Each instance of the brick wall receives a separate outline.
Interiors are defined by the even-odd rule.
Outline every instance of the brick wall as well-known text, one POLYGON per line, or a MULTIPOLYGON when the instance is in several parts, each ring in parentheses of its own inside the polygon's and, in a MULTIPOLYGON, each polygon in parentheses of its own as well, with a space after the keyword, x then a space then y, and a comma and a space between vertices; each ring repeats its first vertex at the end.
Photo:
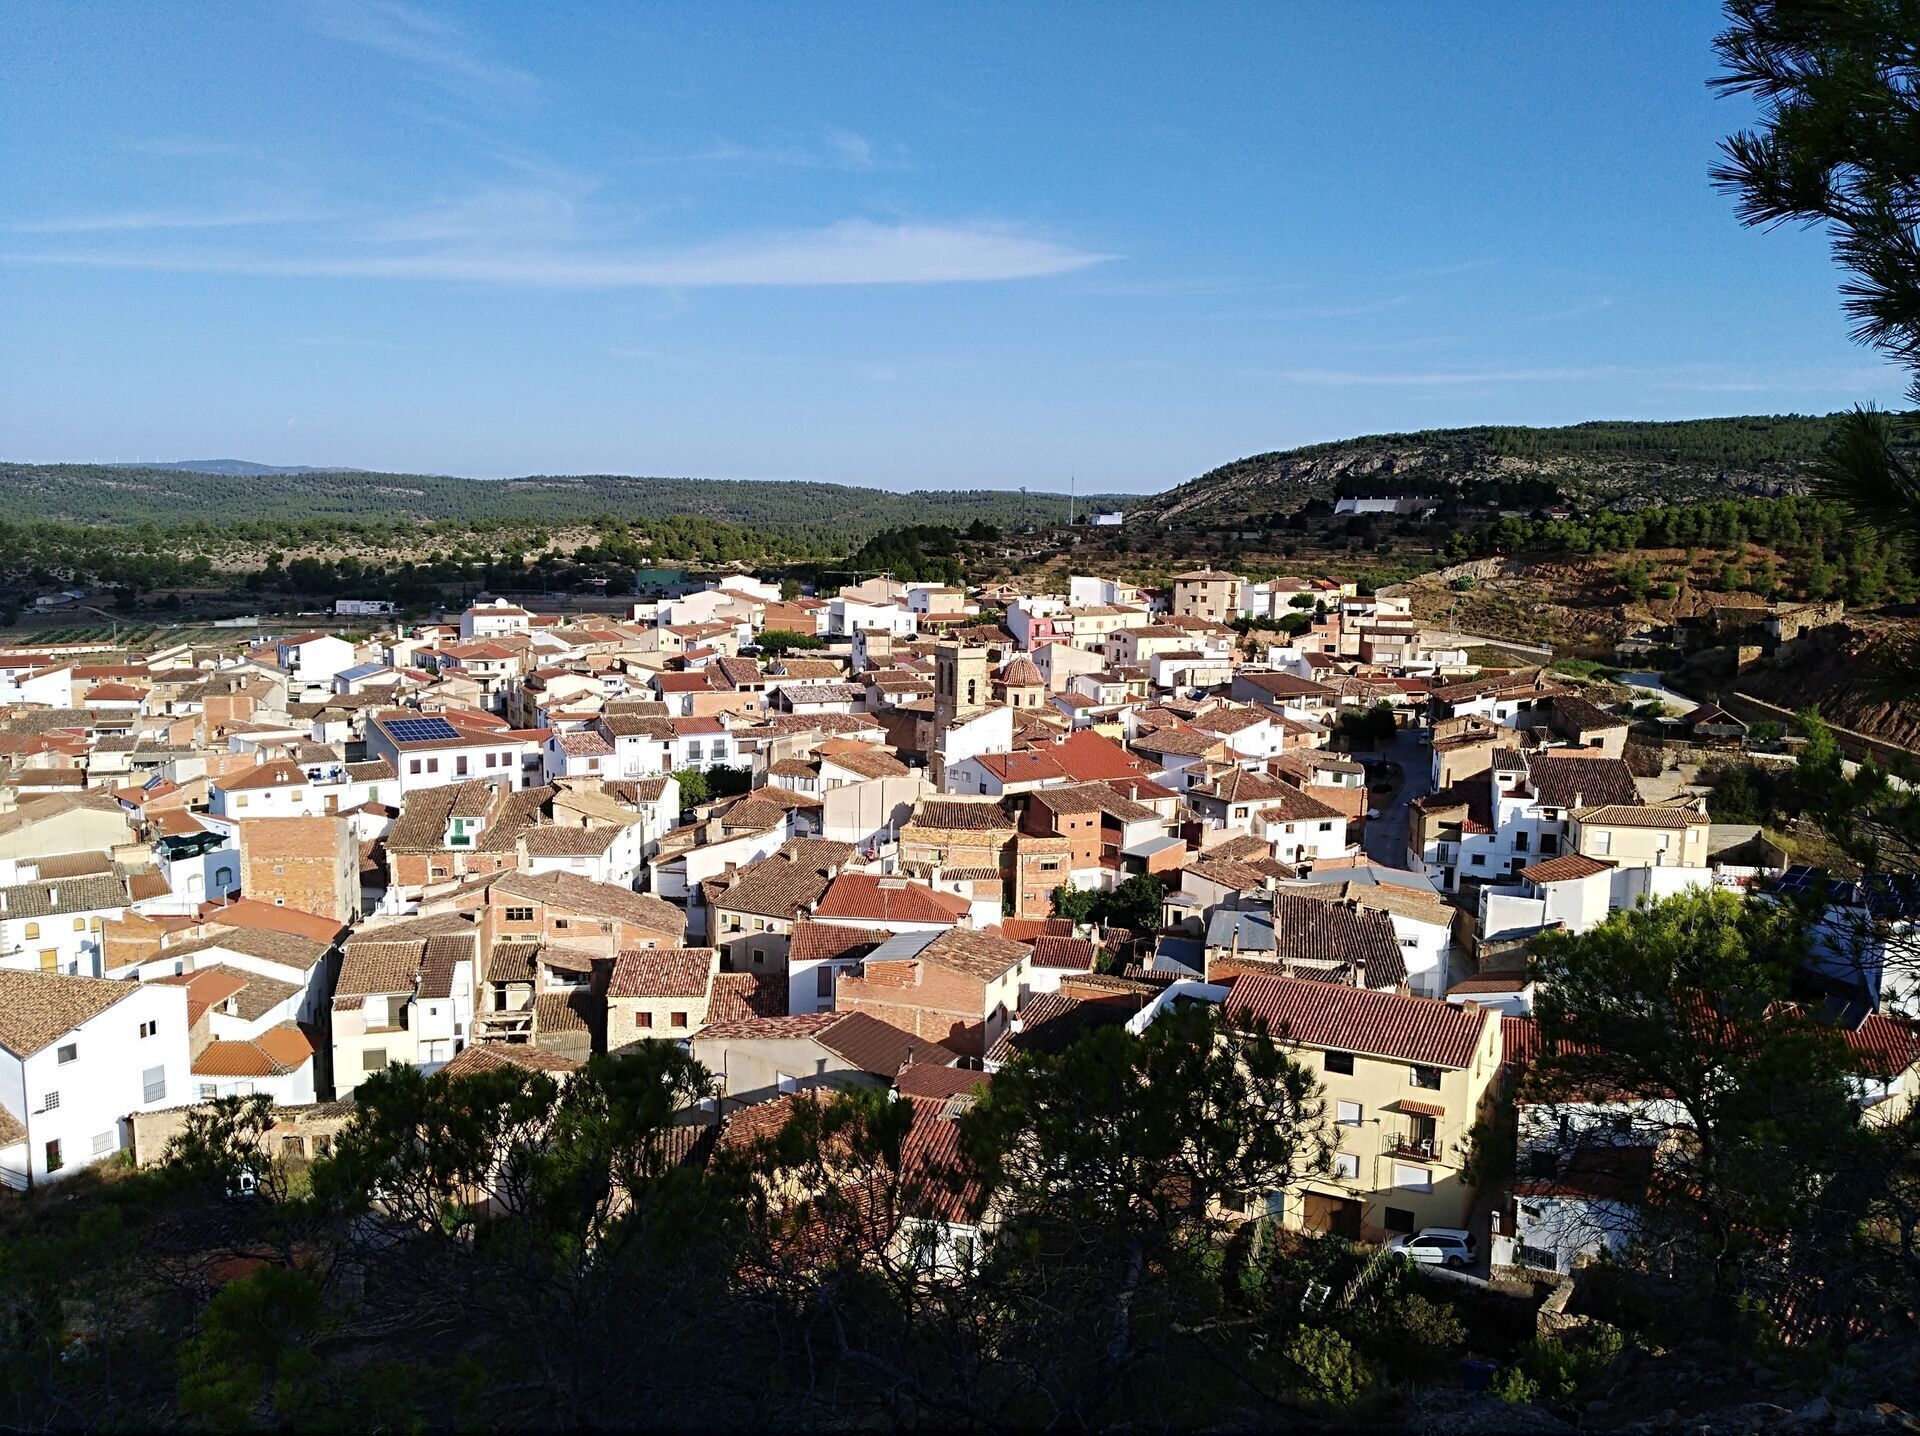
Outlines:
POLYGON ((316 816, 248 819, 237 822, 241 847, 241 885, 244 896, 349 923, 360 917, 358 850, 346 818, 316 816))
POLYGON ((843 971, 836 986, 835 1010, 864 1012, 916 1036, 941 1043, 964 1055, 983 1056, 986 1009, 984 985, 976 980, 930 963, 905 961, 866 964, 863 976, 843 971))

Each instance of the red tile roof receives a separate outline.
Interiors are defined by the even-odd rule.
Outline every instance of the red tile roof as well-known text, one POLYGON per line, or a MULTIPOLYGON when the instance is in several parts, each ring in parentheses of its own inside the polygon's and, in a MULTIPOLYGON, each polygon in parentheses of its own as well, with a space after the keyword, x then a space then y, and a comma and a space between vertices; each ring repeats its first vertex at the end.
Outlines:
POLYGON ((1521 869, 1518 876, 1538 884, 1542 884, 1586 878, 1611 869, 1612 864, 1577 853, 1567 853, 1521 869))
POLYGON ((708 948, 673 949, 626 949, 616 957, 607 991, 607 997, 658 998, 704 997, 709 994, 713 968, 714 949, 708 948))
POLYGON ((966 899, 938 892, 923 883, 863 874, 838 875, 814 910, 814 918, 871 922, 892 921, 952 925, 964 919, 972 906, 966 899))
POLYGON ((1492 1014, 1478 1007, 1459 1007, 1442 1000, 1369 991, 1311 979, 1245 974, 1234 977, 1225 1004, 1234 1019, 1262 1018, 1275 1034, 1301 1044, 1458 1069, 1470 1064, 1476 1044, 1492 1014))

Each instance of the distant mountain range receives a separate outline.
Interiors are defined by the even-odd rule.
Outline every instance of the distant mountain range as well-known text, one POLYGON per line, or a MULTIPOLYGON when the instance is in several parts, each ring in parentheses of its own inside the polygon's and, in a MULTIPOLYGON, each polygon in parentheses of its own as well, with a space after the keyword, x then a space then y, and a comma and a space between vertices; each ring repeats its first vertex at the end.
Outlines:
MULTIPOLYGON (((544 475, 492 480, 215 459, 140 465, 0 465, 0 516, 102 524, 319 520, 579 523, 604 515, 627 518, 700 517, 794 534, 845 539, 918 524, 1023 526, 1064 522, 1068 496, 987 490, 894 491, 829 483, 599 475, 544 475)), ((1269 524, 1315 498, 1436 496, 1442 502, 1534 508, 1554 503, 1624 507, 1800 492, 1838 417, 1789 415, 1654 422, 1596 422, 1553 428, 1486 426, 1361 437, 1245 457, 1156 495, 1082 494, 1078 512, 1123 509, 1131 529, 1153 524, 1205 529, 1269 524)), ((1920 450, 1919 415, 1902 416, 1920 450)))
POLYGON ((277 466, 236 459, 200 459, 145 463, 116 463, 108 467, 180 471, 230 477, 280 476, 319 473, 360 473, 369 471, 342 466, 299 465, 291 466, 277 466))
POLYGON ((1756 416, 1665 422, 1594 422, 1555 428, 1487 426, 1362 437, 1245 457, 1138 503, 1128 510, 1128 521, 1208 528, 1259 523, 1318 498, 1432 496, 1446 502, 1534 507, 1555 503, 1634 507, 1745 495, 1766 496, 1802 492, 1810 465, 1827 443, 1838 416, 1756 416))
MULTIPOLYGON (((249 521, 454 522, 530 522, 559 526, 606 516, 634 519, 699 517, 823 540, 859 539, 881 530, 916 525, 967 526, 979 521, 1005 528, 1064 522, 1070 505, 1067 495, 981 490, 893 491, 827 483, 592 475, 533 476, 494 480, 298 466, 272 466, 240 460, 200 460, 157 465, 0 464, 0 518, 60 520, 91 524, 178 524, 189 519, 224 525, 249 521)), ((1122 508, 1139 497, 1095 494, 1078 499, 1079 513, 1122 508)))

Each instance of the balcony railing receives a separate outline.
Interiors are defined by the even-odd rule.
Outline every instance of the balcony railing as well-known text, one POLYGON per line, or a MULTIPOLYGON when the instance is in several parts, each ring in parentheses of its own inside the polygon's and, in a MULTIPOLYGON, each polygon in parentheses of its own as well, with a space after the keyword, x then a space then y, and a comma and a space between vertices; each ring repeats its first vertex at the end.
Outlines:
POLYGON ((1386 1151, 1392 1155, 1427 1161, 1441 1160, 1442 1155, 1441 1145, 1436 1138, 1417 1138, 1405 1135, 1395 1134, 1388 1137, 1386 1143, 1386 1151))

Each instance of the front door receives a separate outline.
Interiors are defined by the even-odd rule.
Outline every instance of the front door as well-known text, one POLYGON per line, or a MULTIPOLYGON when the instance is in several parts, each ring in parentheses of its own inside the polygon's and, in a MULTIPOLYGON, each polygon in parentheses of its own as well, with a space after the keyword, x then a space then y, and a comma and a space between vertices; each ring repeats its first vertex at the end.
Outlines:
POLYGON ((1363 1211, 1362 1204, 1355 1200, 1308 1192, 1304 1202, 1304 1226, 1307 1231, 1338 1236, 1351 1240, 1359 1240, 1363 1211))

